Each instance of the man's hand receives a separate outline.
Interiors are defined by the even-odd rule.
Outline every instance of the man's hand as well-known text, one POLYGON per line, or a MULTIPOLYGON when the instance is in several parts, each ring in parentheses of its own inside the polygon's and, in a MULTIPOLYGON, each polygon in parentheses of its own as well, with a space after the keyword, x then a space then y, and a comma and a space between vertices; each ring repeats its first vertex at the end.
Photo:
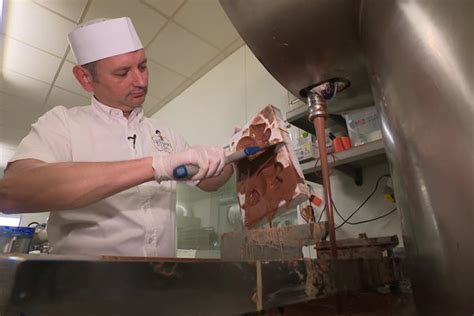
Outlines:
POLYGON ((224 150, 222 147, 212 146, 195 146, 185 151, 168 155, 161 155, 153 157, 153 168, 155 172, 155 179, 159 182, 166 180, 173 180, 173 170, 177 167, 183 165, 196 165, 199 169, 198 173, 191 178, 191 180, 201 180, 217 176, 221 173, 225 165, 225 159, 224 150))

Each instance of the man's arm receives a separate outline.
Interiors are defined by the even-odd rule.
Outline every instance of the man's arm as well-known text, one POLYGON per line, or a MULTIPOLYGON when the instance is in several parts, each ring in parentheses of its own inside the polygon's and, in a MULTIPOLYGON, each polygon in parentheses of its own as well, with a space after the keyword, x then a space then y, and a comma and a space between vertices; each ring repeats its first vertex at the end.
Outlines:
POLYGON ((183 152, 174 153, 169 155, 117 162, 77 162, 47 163, 43 161, 34 159, 25 159, 16 161, 10 164, 6 171, 5 176, 0 182, 0 211, 6 213, 53 211, 83 207, 122 191, 142 183, 153 180, 163 181, 173 179, 173 171, 177 166, 185 164, 193 164, 199 167, 199 172, 194 176, 194 180, 203 180, 203 190, 215 190, 225 183, 232 173, 232 167, 221 175, 212 179, 214 174, 220 174, 224 165, 224 154, 222 148, 207 146, 200 146, 191 148, 183 152), (209 183, 205 179, 209 177, 209 183))
POLYGON ((19 160, 11 163, 6 172, 4 177, 0 182, 0 211, 6 213, 37 212, 79 208, 93 203, 134 186, 154 179, 154 171, 152 167, 152 157, 119 162, 80 162, 48 163, 38 160, 31 159, 19 160))
POLYGON ((198 187, 204 191, 208 192, 212 192, 217 190, 227 182, 232 175, 233 173, 233 167, 230 163, 229 165, 225 166, 222 172, 219 176, 214 177, 205 179, 201 181, 198 185, 198 187))

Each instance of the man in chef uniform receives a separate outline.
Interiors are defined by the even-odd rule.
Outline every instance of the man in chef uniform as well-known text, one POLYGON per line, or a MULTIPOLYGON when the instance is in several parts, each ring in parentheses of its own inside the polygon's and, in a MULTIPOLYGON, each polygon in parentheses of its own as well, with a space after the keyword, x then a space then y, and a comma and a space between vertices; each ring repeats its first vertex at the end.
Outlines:
POLYGON ((149 256, 172 257, 176 255, 176 232, 175 225, 176 183, 173 179, 173 171, 178 165, 191 164, 199 167, 199 172, 186 182, 207 191, 214 191, 224 184, 233 173, 232 165, 225 166, 224 151, 222 147, 206 146, 189 147, 183 138, 165 125, 144 116, 142 106, 147 92, 148 78, 147 59, 141 42, 130 19, 125 17, 111 20, 99 19, 82 24, 69 34, 68 39, 77 63, 73 70, 74 75, 84 89, 92 94, 91 105, 67 108, 63 106, 57 106, 42 116, 33 126, 29 134, 24 138, 7 166, 4 179, 0 180, 0 212, 10 213, 51 211, 48 224, 48 235, 52 253, 130 256, 149 256))

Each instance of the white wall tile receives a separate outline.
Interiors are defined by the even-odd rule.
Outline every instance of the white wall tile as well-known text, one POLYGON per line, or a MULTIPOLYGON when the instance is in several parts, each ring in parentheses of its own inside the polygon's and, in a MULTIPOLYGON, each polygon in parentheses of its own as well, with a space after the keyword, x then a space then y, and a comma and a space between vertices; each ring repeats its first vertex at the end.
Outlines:
POLYGON ((222 8, 218 0, 189 0, 179 11, 173 19, 178 23, 187 29, 193 32, 221 49, 225 48, 239 37, 239 35, 222 8))
POLYGON ((74 29, 75 25, 74 23, 63 18, 42 7, 30 0, 23 0, 19 1, 8 1, 8 12, 5 24, 5 33, 11 37, 27 43, 32 46, 36 47, 60 57, 64 55, 67 45, 67 34, 74 29))
POLYGON ((66 0, 68 1, 62 0, 33 0, 37 3, 51 10, 76 22, 79 22, 80 17, 87 4, 87 0, 66 0))
MULTIPOLYGON (((6 118, 6 113, 5 115, 6 108, 7 107, 3 106, 4 102, 4 100, 3 100, 6 96, 7 95, 0 91, 0 127, 3 126, 4 126, 6 118)), ((1 138, 1 133, 0 136, 1 138)))
POLYGON ((16 147, 24 137, 28 134, 30 128, 26 129, 12 128, 10 127, 0 126, 0 142, 3 146, 7 146, 16 148, 16 147))
POLYGON ((85 97, 90 97, 90 93, 84 90, 76 79, 73 74, 73 70, 74 64, 67 61, 65 61, 61 68, 60 72, 55 82, 55 86, 59 87, 74 93, 79 94, 85 97))
POLYGON ((169 94, 164 98, 162 99, 156 104, 152 107, 148 108, 146 113, 150 116, 155 113, 165 105, 179 95, 184 91, 191 85, 194 83, 190 80, 187 79, 178 86, 169 94))
MULTIPOLYGON (((32 124, 36 121, 35 117, 31 115, 26 116, 21 114, 21 113, 14 111, 6 111, 5 114, 8 119, 4 123, 3 127, 8 128, 20 130, 28 130, 30 129, 32 124)), ((8 139, 7 135, 4 139, 8 139)), ((13 144, 14 140, 12 140, 13 144)))
POLYGON ((145 101, 143 104, 143 106, 145 113, 148 113, 148 111, 156 106, 160 101, 160 99, 154 97, 148 94, 147 95, 145 101))
POLYGON ((4 37, 3 60, 3 65, 5 69, 8 69, 42 81, 47 83, 51 83, 59 66, 61 59, 15 40, 8 37, 4 37))
POLYGON ((150 5, 167 16, 169 17, 173 15, 179 7, 185 0, 144 0, 142 1, 150 5))
POLYGON ((167 69, 156 63, 150 60, 148 63, 149 75, 149 94, 159 99, 163 99, 165 97, 170 93, 183 82, 187 79, 185 77, 167 69))
POLYGON ((219 64, 225 59, 229 56, 224 54, 220 54, 206 64, 191 76, 191 80, 195 81, 202 77, 202 76, 206 74, 212 69, 219 64))
POLYGON ((71 49, 70 48, 66 58, 67 61, 73 64, 76 64, 76 61, 73 54, 71 49))
POLYGON ((271 104, 279 108, 284 116, 289 108, 287 90, 271 76, 268 72, 248 48, 249 47, 245 46, 246 56, 246 89, 247 93, 246 97, 247 111, 247 117, 248 121, 252 117, 267 105, 271 104))
POLYGON ((164 24, 167 19, 157 12, 149 9, 147 6, 137 0, 94 0, 91 5, 85 18, 86 21, 98 18, 117 18, 127 16, 131 18, 137 32, 144 46, 147 46, 153 37, 164 24))
POLYGON ((55 87, 54 86, 46 103, 46 109, 50 109, 56 106, 63 105, 61 106, 71 107, 76 106, 87 105, 91 103, 91 97, 86 97, 72 93, 68 91, 55 87))
POLYGON ((241 47, 245 45, 245 42, 240 37, 233 42, 227 47, 226 46, 225 52, 226 54, 230 54, 232 53, 241 47))
POLYGON ((153 60, 174 70, 179 73, 189 77, 201 67, 220 53, 218 50, 212 47, 174 23, 170 22, 160 33, 147 49, 148 58, 153 60))
POLYGON ((190 86, 193 84, 193 81, 187 79, 178 86, 168 95, 162 100, 161 99, 159 104, 157 109, 156 107, 154 112, 155 112, 164 105, 166 104, 182 93, 190 86))
MULTIPOLYGON (((3 70, 2 75, 0 78, 0 91, 17 97, 23 100, 31 101, 36 102, 43 102, 45 99, 50 87, 50 85, 46 83, 42 82, 8 70, 3 70)), ((0 108, 2 105, 0 103, 0 108)))
POLYGON ((3 94, 0 95, 2 104, 2 108, 4 109, 3 113, 5 116, 5 120, 2 122, 3 126, 19 129, 29 129, 32 123, 36 121, 40 113, 41 113, 43 100, 36 102, 26 101, 17 97, 3 94))
POLYGON ((245 122, 244 110, 245 106, 244 64, 245 50, 241 48, 203 77, 192 85, 180 95, 167 104, 154 115, 174 128, 186 138, 191 145, 208 144, 223 145, 227 143, 232 134, 234 126, 242 126, 245 122))

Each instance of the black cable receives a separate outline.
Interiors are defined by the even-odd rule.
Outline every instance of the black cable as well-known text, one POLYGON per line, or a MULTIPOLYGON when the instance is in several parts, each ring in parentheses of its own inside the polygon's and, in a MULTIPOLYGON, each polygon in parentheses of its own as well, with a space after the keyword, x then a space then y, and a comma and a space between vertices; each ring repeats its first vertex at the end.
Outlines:
MULTIPOLYGON (((331 200, 331 203, 339 217, 344 221, 345 221, 345 218, 339 213, 335 204, 333 200, 331 200)), ((325 206, 321 212, 320 216, 319 217, 318 221, 319 223, 321 219, 323 214, 326 209, 326 204, 325 206)))
POLYGON ((374 221, 385 217, 391 214, 397 210, 397 207, 396 207, 385 214, 371 219, 355 222, 351 222, 347 220, 339 213, 335 204, 333 200, 332 203, 332 204, 336 212, 340 218, 348 224, 352 225, 356 225, 374 221))
POLYGON ((357 222, 346 222, 351 225, 356 225, 365 223, 377 220, 385 217, 391 214, 397 210, 397 207, 395 207, 395 208, 383 215, 367 220, 365 220, 357 222))
POLYGON ((341 227, 351 219, 367 202, 376 192, 380 183, 381 180, 386 177, 390 178, 392 177, 388 174, 386 174, 381 176, 377 179, 376 184, 374 189, 369 195, 354 212, 350 213, 352 214, 334 229, 338 229, 341 227))
POLYGON ((332 206, 333 206, 335 211, 340 218, 344 221, 346 221, 346 219, 341 215, 337 209, 337 208, 333 200, 331 200, 332 206))
MULTIPOLYGON (((381 180, 386 177, 390 178, 392 177, 388 174, 384 174, 377 179, 376 184, 374 189, 367 197, 351 215, 346 219, 340 214, 333 200, 331 200, 331 203, 334 208, 334 209, 337 214, 343 221, 342 223, 338 225, 335 229, 339 229, 341 227, 346 223, 350 224, 351 225, 355 225, 364 223, 374 221, 389 215, 394 212, 396 208, 385 214, 381 216, 371 219, 358 222, 349 222, 350 218, 354 216, 367 202, 376 192, 380 183, 381 180)), ((325 205, 319 216, 318 220, 318 224, 320 222, 324 212, 326 211, 327 207, 327 205, 325 205)))
POLYGON ((315 217, 315 213, 314 209, 311 205, 311 204, 310 202, 311 214, 311 219, 314 224, 316 221, 315 217))
POLYGON ((32 222, 31 222, 26 226, 29 227, 34 224, 38 225, 36 226, 40 225, 38 222, 34 221, 32 222))
POLYGON ((323 214, 325 211, 327 207, 326 203, 322 211, 321 212, 317 222, 320 223, 318 222, 322 222, 321 221, 323 214))

